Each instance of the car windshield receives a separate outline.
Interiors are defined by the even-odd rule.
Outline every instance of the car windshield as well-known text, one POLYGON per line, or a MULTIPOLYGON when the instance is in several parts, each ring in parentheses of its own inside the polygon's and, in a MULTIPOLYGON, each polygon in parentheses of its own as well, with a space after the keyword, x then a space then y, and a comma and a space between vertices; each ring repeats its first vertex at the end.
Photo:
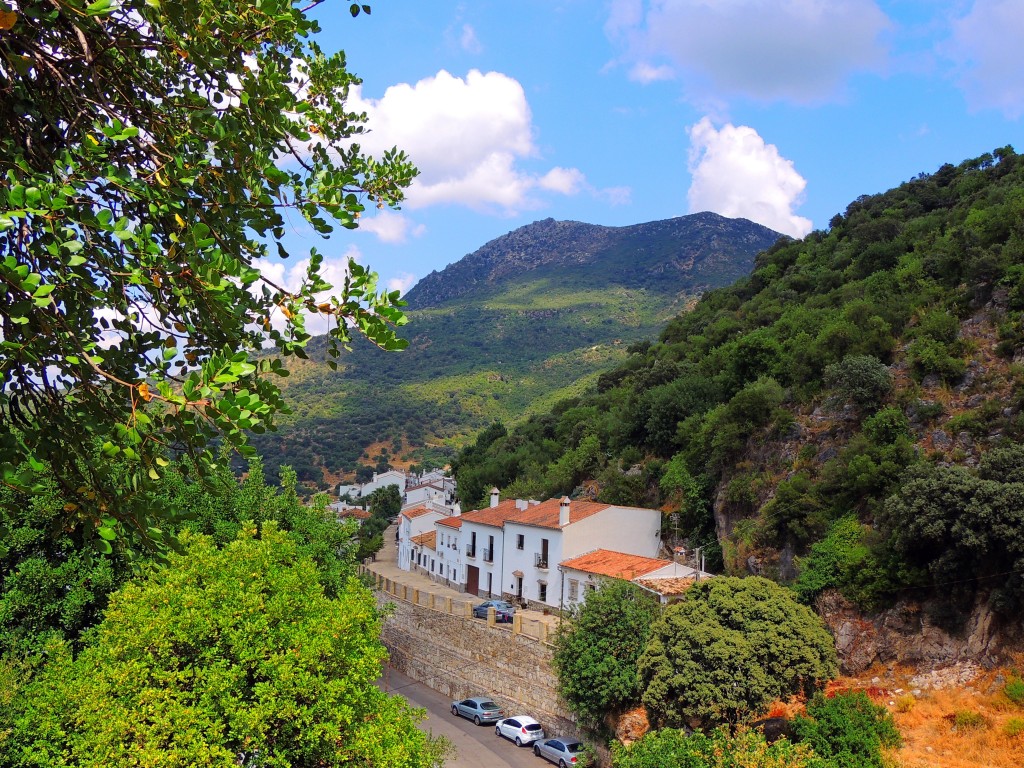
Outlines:
POLYGON ((493 702, 489 701, 485 701, 480 704, 480 707, 484 709, 498 709, 498 705, 493 702))
POLYGON ((583 747, 582 743, 576 742, 574 743, 569 743, 565 745, 566 751, 573 753, 577 753, 581 751, 583 747))
POLYGON ((534 731, 541 730, 541 725, 536 723, 528 724, 524 727, 529 731, 534 731))

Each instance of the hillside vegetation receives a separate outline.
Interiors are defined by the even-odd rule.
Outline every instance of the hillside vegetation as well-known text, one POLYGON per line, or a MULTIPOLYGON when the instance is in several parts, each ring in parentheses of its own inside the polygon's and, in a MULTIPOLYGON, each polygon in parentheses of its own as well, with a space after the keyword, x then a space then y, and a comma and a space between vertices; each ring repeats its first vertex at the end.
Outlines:
POLYGON ((879 607, 911 587, 924 595, 939 584, 947 621, 960 614, 951 608, 983 594, 997 611, 1015 611, 1024 596, 1024 422, 1020 414, 1021 353, 1024 329, 1024 160, 1007 146, 956 166, 946 165, 883 194, 859 197, 824 230, 799 241, 781 241, 758 256, 754 272, 731 286, 705 294, 695 307, 670 321, 656 342, 634 344, 626 361, 599 376, 586 393, 560 402, 510 431, 495 423, 456 459, 457 476, 465 507, 476 505, 493 484, 516 496, 591 495, 608 502, 659 506, 670 514, 675 544, 702 545, 714 565, 731 573, 759 573, 790 583, 808 603, 829 587, 865 607, 879 607))
POLYGON ((253 442, 267 459, 272 474, 278 464, 292 464, 302 481, 316 485, 350 476, 359 468, 408 461, 444 465, 467 437, 495 419, 511 421, 549 409, 557 401, 586 390, 601 372, 625 359, 628 343, 654 335, 670 319, 705 290, 729 283, 752 270, 754 255, 776 241, 780 234, 748 221, 707 213, 619 228, 547 219, 515 230, 423 280, 408 294, 410 323, 402 330, 410 345, 401 354, 387 353, 361 342, 339 360, 337 373, 328 367, 322 338, 310 341, 307 361, 297 361, 284 385, 293 412, 279 432, 254 436, 253 442))

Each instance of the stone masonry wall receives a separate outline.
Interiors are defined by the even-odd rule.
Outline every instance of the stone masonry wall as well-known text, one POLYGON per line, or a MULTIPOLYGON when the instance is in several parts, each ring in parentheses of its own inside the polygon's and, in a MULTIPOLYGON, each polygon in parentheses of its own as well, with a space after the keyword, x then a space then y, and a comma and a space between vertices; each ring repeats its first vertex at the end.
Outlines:
POLYGON ((442 604, 435 608, 414 604, 399 585, 394 591, 376 590, 379 604, 391 603, 393 607, 384 625, 382 639, 389 651, 391 666, 404 674, 453 699, 489 694, 509 713, 529 713, 541 722, 549 736, 561 735, 577 738, 583 737, 557 693, 557 679, 551 664, 553 649, 551 645, 531 635, 496 626, 458 614, 458 607, 442 604))

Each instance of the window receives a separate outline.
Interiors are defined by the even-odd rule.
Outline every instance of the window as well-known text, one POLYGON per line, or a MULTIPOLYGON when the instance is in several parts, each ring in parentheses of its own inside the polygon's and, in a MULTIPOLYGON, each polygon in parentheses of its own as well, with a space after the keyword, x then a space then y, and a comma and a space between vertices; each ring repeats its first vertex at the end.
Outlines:
POLYGON ((517 550, 524 550, 525 538, 523 534, 517 534, 517 542, 516 546, 517 550))
POLYGON ((571 578, 568 583, 568 600, 574 602, 579 600, 579 581, 571 578))
POLYGON ((546 602, 547 598, 547 584, 544 582, 538 582, 538 587, 539 591, 538 596, 538 600, 541 602, 546 602))
POLYGON ((587 590, 592 592, 596 590, 596 585, 592 583, 589 583, 585 585, 587 590))

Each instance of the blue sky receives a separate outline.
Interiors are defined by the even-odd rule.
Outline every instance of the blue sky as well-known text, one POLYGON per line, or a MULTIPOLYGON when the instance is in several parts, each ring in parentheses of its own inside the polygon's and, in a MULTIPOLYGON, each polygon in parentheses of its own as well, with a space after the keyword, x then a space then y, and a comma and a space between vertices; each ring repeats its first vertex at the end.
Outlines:
POLYGON ((402 289, 516 227, 547 217, 616 226, 667 218, 704 210, 745 217, 795 236, 827 227, 829 219, 860 194, 881 192, 911 177, 1010 144, 1023 152, 1022 119, 1024 112, 1024 0, 929 1, 917 0, 611 0, 428 2, 424 0, 371 0, 372 15, 351 19, 345 2, 329 2, 315 10, 324 30, 317 40, 326 51, 346 50, 349 68, 364 80, 351 102, 368 113, 371 132, 361 143, 374 153, 397 144, 408 152, 423 172, 399 213, 367 214, 359 231, 340 231, 326 244, 297 231, 289 238, 293 252, 315 245, 331 259, 353 254, 380 273, 387 286, 402 289))

